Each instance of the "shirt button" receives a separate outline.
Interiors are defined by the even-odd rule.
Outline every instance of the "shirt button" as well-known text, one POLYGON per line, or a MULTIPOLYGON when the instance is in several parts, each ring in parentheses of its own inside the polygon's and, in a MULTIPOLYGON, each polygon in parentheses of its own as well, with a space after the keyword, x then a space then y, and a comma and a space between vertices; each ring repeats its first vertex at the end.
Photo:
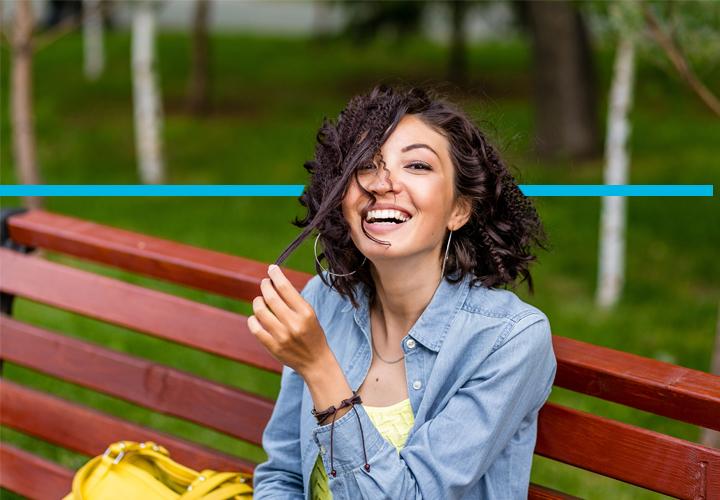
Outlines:
POLYGON ((406 345, 409 349, 413 349, 416 345, 416 344, 415 340, 411 338, 406 341, 406 345))
POLYGON ((413 383, 413 389, 417 390, 421 389, 422 385, 422 382, 419 380, 415 380, 413 383))

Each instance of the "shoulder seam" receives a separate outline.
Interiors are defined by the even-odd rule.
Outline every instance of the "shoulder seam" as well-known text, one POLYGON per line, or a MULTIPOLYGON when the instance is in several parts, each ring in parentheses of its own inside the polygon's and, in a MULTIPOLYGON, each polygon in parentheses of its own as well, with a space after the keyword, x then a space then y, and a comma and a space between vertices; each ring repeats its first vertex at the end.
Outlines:
POLYGON ((534 315, 538 316, 540 320, 544 319, 546 316, 540 311, 533 309, 527 309, 511 317, 507 316, 508 322, 507 324, 491 349, 491 354, 497 350, 505 341, 508 336, 522 319, 529 316, 534 315))

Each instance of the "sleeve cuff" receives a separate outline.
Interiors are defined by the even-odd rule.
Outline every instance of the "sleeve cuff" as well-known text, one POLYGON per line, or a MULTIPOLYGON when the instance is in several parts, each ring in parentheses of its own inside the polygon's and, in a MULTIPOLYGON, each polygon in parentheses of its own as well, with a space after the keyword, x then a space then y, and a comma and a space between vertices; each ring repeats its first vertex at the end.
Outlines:
POLYGON ((375 427, 361 403, 335 421, 332 439, 332 451, 333 455, 331 464, 331 423, 319 426, 313 431, 313 437, 319 449, 328 477, 332 480, 331 471, 333 467, 338 475, 356 470, 365 466, 365 456, 363 452, 363 436, 365 445, 365 452, 368 462, 382 450, 383 446, 390 446, 375 427), (360 429, 359 422, 362 427, 362 434, 360 429))

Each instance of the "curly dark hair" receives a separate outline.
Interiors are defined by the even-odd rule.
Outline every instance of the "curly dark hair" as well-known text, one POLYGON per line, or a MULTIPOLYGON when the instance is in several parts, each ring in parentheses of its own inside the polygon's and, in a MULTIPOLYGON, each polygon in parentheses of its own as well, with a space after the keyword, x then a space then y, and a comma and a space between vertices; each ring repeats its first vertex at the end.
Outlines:
MULTIPOLYGON (((531 200, 524 195, 494 148, 472 120, 456 106, 433 92, 418 88, 400 89, 379 84, 367 94, 353 97, 334 123, 326 118, 318 132, 314 158, 303 165, 312 176, 299 201, 307 209, 307 216, 291 222, 304 230, 282 253, 275 263, 279 265, 317 228, 324 249, 317 259, 327 259, 329 269, 338 274, 355 273, 342 277, 323 274, 318 262, 315 269, 325 284, 334 288, 357 308, 355 287, 360 281, 368 287, 370 304, 375 300, 375 287, 368 263, 350 237, 350 228, 342 213, 342 202, 352 177, 369 199, 362 218, 377 199, 358 182, 358 168, 378 160, 380 148, 404 115, 413 114, 447 138, 455 171, 454 198, 463 197, 472 202, 472 211, 468 222, 453 233, 444 278, 455 284, 471 272, 473 276, 470 287, 480 283, 488 288, 514 284, 519 275, 528 283, 530 294, 534 293, 529 264, 537 258, 531 251, 535 245, 546 250, 546 234, 531 200)), ((364 235, 379 243, 386 243, 371 237, 363 227, 364 235)), ((442 249, 448 243, 446 234, 442 249)), ((444 250, 438 257, 442 261, 444 250)))

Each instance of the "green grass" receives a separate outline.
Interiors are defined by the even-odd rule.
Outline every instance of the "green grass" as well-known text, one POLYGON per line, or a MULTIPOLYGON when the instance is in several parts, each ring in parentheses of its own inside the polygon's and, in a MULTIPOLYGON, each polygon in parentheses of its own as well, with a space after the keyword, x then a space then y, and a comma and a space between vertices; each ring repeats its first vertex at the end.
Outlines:
MULTIPOLYGON (((213 35, 213 114, 203 119, 190 118, 182 109, 188 64, 189 41, 185 34, 162 34, 158 49, 165 114, 164 143, 170 184, 306 183, 303 162, 312 156, 315 133, 324 116, 335 118, 349 97, 378 81, 418 83, 441 82, 445 74, 445 50, 422 39, 411 39, 399 46, 380 40, 363 49, 341 40, 327 43, 234 35, 213 35)), ((628 199, 627 281, 621 305, 609 313, 596 310, 594 303, 600 198, 536 198, 537 207, 551 238, 552 251, 541 254, 533 273, 536 291, 532 297, 521 287, 516 293, 548 314, 554 333, 708 371, 720 296, 720 266, 716 265, 720 238, 720 209, 716 198, 632 198, 628 199)), ((43 183, 84 184, 136 183, 128 34, 112 32, 106 40, 108 68, 98 83, 83 81, 80 36, 68 36, 39 52, 35 60, 35 118, 43 183)), ((46 209, 266 262, 272 261, 299 232, 290 222, 302 210, 296 200, 280 198, 55 198, 46 198, 46 209)), ((631 182, 640 184, 719 183, 720 125, 678 81, 641 61, 633 113, 631 182)), ((533 115, 526 48, 517 41, 472 47, 470 57, 472 81, 462 94, 451 85, 443 85, 482 123, 517 173, 520 183, 602 183, 602 163, 542 163, 530 151, 533 115)), ((278 377, 25 300, 16 300, 16 316, 29 322, 154 360, 273 398, 278 393, 278 377)), ((6 363, 2 376, 256 461, 264 457, 262 450, 227 437, 6 363)), ((532 480, 585 498, 660 498, 655 494, 535 456, 532 480)), ((698 439, 698 428, 555 388, 549 400, 691 440, 698 439)), ((51 254, 49 258, 247 314, 249 305, 51 254)), ((2 427, 2 439, 75 469, 85 458, 2 427)), ((8 113, 3 113, 0 134, 0 180, 6 184, 16 183, 9 139, 8 113)), ((312 245, 307 242, 287 261, 288 267, 312 272, 312 245)), ((613 54, 602 50, 598 55, 602 110, 613 54)), ((2 48, 2 104, 8 103, 8 52, 2 48)), ((17 205, 20 200, 5 197, 3 206, 17 205)))

